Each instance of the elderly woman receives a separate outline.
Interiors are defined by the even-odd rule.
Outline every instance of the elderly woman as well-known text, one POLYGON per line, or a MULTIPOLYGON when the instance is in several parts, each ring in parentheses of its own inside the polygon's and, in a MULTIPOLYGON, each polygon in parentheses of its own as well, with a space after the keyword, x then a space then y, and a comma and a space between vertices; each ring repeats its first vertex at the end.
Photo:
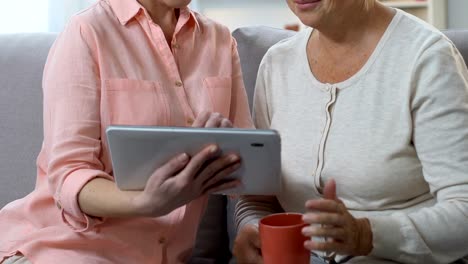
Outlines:
POLYGON ((468 72, 462 57, 454 46, 443 34, 424 22, 399 10, 392 9, 375 0, 288 0, 288 5, 304 24, 311 27, 271 48, 262 60, 257 81, 254 108, 254 121, 258 128, 270 128, 278 130, 282 136, 283 150, 282 170, 283 190, 275 197, 242 197, 237 206, 238 235, 234 250, 239 263, 261 263, 260 243, 256 226, 259 217, 281 211, 302 212, 309 226, 303 229, 303 234, 313 238, 305 243, 305 247, 324 260, 354 263, 450 263, 461 259, 468 254, 468 72))
POLYGON ((238 181, 225 182, 225 178, 240 166, 237 155, 220 154, 216 146, 208 146, 192 157, 182 153, 155 171, 143 191, 120 191, 113 182, 111 162, 105 136, 106 127, 112 124, 129 125, 184 126, 209 127, 252 127, 235 41, 228 29, 188 9, 189 0, 100 0, 93 6, 74 17, 51 49, 44 73, 44 144, 37 160, 38 170, 36 188, 30 195, 6 206, 0 213, 0 262, 5 263, 185 263, 190 255, 199 221, 207 200, 207 194, 238 186, 238 181))

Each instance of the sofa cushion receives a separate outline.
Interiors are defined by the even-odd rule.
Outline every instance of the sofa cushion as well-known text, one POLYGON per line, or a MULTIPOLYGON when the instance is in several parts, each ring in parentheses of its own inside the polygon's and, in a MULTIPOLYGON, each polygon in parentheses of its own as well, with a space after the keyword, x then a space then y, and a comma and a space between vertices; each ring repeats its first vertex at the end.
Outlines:
POLYGON ((0 155, 0 208, 12 200, 23 197, 33 189, 36 176, 35 160, 40 150, 42 139, 42 93, 41 84, 44 64, 50 47, 55 39, 56 34, 22 34, 0 35, 0 144, 1 148, 0 155))

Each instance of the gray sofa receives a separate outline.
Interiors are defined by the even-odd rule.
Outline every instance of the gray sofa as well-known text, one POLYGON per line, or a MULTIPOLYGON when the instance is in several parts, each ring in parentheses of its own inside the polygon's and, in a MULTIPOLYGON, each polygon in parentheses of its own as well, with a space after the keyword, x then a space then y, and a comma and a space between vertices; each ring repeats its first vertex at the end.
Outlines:
MULTIPOLYGON (((45 34, 28 34, 0 35, 0 163, 0 208, 12 200, 25 196, 34 188, 36 174, 35 163, 36 156, 39 152, 42 140, 42 93, 41 89, 42 71, 48 51, 57 35, 45 34)), ((232 216, 235 201, 228 200, 221 196, 213 196, 210 200, 206 213, 200 226, 196 246, 192 260, 193 263, 228 263, 231 258, 230 249, 234 235, 232 216)), ((261 59, 269 47, 280 40, 294 34, 293 32, 263 27, 250 27, 236 30, 233 34, 237 41, 243 69, 245 83, 251 105, 257 71, 261 59)), ((445 31, 462 53, 466 61, 468 61, 468 30, 462 31, 445 31)))

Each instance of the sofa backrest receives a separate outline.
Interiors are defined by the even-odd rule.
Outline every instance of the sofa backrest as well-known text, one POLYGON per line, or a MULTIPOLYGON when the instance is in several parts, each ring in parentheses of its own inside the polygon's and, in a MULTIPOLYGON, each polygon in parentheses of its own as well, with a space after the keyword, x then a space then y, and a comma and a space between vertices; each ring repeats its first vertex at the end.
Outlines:
POLYGON ((40 33, 41 34, 22 34, 0 35, 0 208, 12 200, 23 197, 33 189, 36 177, 35 161, 40 149, 43 135, 42 128, 42 91, 41 87, 43 67, 50 47, 57 35, 40 33))
POLYGON ((468 29, 464 29, 466 30, 448 30, 444 31, 444 33, 455 45, 462 55, 466 64, 468 65, 468 29))
POLYGON ((239 55, 242 67, 243 77, 249 101, 250 108, 252 109, 252 103, 256 79, 259 65, 263 57, 269 48, 281 40, 292 36, 296 33, 294 31, 290 31, 262 26, 258 26, 254 27, 245 27, 237 29, 232 33, 237 42, 239 55))
MULTIPOLYGON (((0 208, 10 201, 22 197, 31 191, 34 186, 36 175, 35 161, 42 142, 42 91, 41 87, 43 67, 50 47, 56 38, 56 34, 42 33, 34 34, 14 34, 0 35, 0 188, 0 208)), ((242 66, 245 84, 251 107, 258 67, 263 56, 270 46, 281 40, 294 34, 294 32, 265 27, 249 27, 236 30, 233 34, 238 43, 238 48, 242 66)), ((444 33, 453 41, 468 63, 468 30, 451 30, 444 33)))

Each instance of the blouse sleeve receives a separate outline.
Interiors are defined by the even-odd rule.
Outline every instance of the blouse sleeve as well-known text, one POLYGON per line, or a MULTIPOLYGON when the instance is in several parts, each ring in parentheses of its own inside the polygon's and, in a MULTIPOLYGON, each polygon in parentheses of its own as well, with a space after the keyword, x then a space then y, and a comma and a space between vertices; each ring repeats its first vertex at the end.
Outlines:
POLYGON ((88 182, 97 177, 112 179, 112 177, 103 171, 103 165, 99 158, 101 153, 101 141, 100 134, 101 130, 100 115, 100 86, 99 67, 96 58, 93 53, 93 43, 87 35, 86 27, 74 18, 55 42, 49 54, 45 68, 43 81, 44 101, 44 141, 48 162, 47 172, 49 184, 49 188, 58 207, 61 211, 63 221, 77 232, 83 232, 100 223, 102 219, 89 217, 82 212, 78 203, 78 195, 81 190, 88 182))

